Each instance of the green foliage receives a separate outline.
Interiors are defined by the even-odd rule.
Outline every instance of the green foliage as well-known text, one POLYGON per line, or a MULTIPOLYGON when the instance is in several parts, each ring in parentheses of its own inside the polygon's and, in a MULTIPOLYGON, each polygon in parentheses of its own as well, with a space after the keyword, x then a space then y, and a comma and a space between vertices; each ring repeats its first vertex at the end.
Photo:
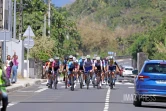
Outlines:
MULTIPOLYGON (((81 38, 78 32, 75 21, 71 20, 68 18, 69 14, 66 10, 65 8, 55 8, 52 4, 51 7, 51 23, 50 34, 51 32, 50 38, 47 37, 43 37, 44 23, 44 16, 46 16, 46 25, 48 22, 48 17, 47 12, 48 6, 45 2, 44 4, 44 0, 32 0, 30 1, 24 1, 25 4, 28 4, 24 7, 23 24, 23 31, 24 33, 27 28, 29 24, 32 28, 36 37, 34 38, 35 40, 35 46, 31 49, 30 53, 31 57, 41 60, 45 61, 46 60, 49 58, 56 56, 62 57, 65 55, 73 54, 74 55, 80 50, 81 44, 81 38), (66 38, 67 34, 69 37, 69 39, 66 38)), ((48 25, 46 27, 46 32, 49 30, 48 25)), ((18 23, 17 21, 17 31, 18 29, 19 21, 18 23)), ((48 33, 45 35, 48 36, 48 33)))
POLYGON ((130 48, 130 52, 131 52, 134 59, 136 59, 137 55, 135 55, 139 52, 143 52, 142 51, 146 53, 148 55, 149 59, 166 59, 166 50, 165 52, 166 44, 166 19, 164 18, 161 25, 156 28, 157 29, 150 30, 147 34, 147 35, 142 36, 144 35, 140 34, 133 38, 136 38, 136 40, 132 45, 130 48))

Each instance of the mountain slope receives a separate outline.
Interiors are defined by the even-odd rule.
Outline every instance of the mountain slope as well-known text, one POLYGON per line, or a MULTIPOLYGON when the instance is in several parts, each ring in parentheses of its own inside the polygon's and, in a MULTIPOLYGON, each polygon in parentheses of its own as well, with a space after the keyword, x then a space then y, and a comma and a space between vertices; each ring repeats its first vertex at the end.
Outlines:
MULTIPOLYGON (((166 0, 77 0, 67 9, 71 16, 77 20, 78 20, 78 27, 80 31, 82 38, 88 38, 85 35, 86 32, 84 31, 85 27, 93 29, 93 33, 89 33, 89 37, 91 37, 91 39, 97 39, 94 37, 98 36, 93 34, 95 34, 101 30, 100 27, 96 26, 99 24, 102 25, 102 29, 103 29, 107 27, 112 30, 111 31, 107 30, 112 35, 111 40, 119 39, 128 37, 136 33, 140 33, 149 29, 150 28, 154 28, 159 25, 162 19, 166 14, 166 0), (91 23, 94 22, 93 25, 96 23, 95 30, 91 23)), ((127 46, 122 46, 121 43, 117 47, 112 49, 112 45, 108 43, 108 47, 107 45, 108 50, 114 50, 116 51, 123 48, 120 47, 126 47, 127 49, 127 46)), ((96 45, 90 47, 93 49, 89 49, 88 53, 100 46, 96 45)), ((101 50, 103 50, 107 53, 106 49, 102 48, 101 50)), ((103 34, 103 36, 108 36, 107 34, 103 34)), ((89 47, 89 45, 87 48, 85 44, 86 49, 90 48, 89 47)), ((125 53, 124 49, 121 53, 125 53)), ((124 41, 120 41, 118 42, 123 42, 124 41)), ((104 51, 100 51, 98 52, 102 52, 104 51)))

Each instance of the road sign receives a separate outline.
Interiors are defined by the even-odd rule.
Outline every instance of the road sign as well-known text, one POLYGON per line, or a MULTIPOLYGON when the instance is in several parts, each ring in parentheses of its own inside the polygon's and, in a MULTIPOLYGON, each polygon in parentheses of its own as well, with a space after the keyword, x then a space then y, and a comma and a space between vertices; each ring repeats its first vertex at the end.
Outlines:
POLYGON ((24 39, 24 47, 28 49, 31 49, 34 45, 34 40, 33 39, 29 37, 28 39, 28 37, 24 39))
POLYGON ((3 30, 1 30, 0 33, 0 41, 11 41, 11 37, 12 35, 11 31, 3 30))
POLYGON ((33 32, 31 27, 29 25, 28 27, 23 35, 25 37, 35 37, 34 33, 33 32))
POLYGON ((112 52, 108 52, 109 55, 112 55, 114 53, 112 52))

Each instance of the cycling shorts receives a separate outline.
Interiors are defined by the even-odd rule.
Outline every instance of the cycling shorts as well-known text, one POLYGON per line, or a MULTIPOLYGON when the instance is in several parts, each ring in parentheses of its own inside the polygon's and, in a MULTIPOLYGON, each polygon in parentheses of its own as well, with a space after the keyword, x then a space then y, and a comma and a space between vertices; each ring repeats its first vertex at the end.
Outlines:
POLYGON ((69 68, 68 71, 68 75, 72 74, 72 71, 73 73, 74 68, 69 68))
POLYGON ((63 70, 66 70, 66 65, 64 65, 63 70))
POLYGON ((98 69, 96 70, 102 70, 102 67, 100 66, 96 66, 98 65, 94 66, 98 69))
POLYGON ((80 65, 79 70, 84 70, 82 65, 81 67, 80 65))
POLYGON ((48 68, 47 72, 49 73, 47 74, 52 74, 52 68, 48 68))
POLYGON ((85 75, 88 71, 92 70, 92 66, 88 67, 85 67, 85 75))
POLYGON ((116 70, 116 66, 109 66, 109 71, 115 71, 116 70))

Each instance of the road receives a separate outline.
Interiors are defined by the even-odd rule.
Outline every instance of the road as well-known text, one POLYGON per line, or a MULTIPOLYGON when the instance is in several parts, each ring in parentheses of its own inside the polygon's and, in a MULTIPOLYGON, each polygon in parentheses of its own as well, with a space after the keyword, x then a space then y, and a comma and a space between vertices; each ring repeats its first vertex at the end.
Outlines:
POLYGON ((82 111, 131 111, 164 111, 166 107, 165 108, 166 105, 161 103, 143 103, 143 107, 134 107, 132 103, 133 98, 132 97, 134 90, 133 83, 131 83, 127 81, 122 82, 121 80, 126 78, 119 78, 118 82, 117 80, 115 89, 110 90, 108 86, 103 84, 102 89, 98 89, 92 87, 92 85, 88 91, 86 88, 81 89, 79 88, 79 84, 77 84, 75 91, 70 91, 69 89, 65 89, 64 87, 64 83, 59 83, 58 85, 58 89, 48 89, 45 84, 47 83, 43 83, 39 85, 36 85, 16 91, 9 94, 9 104, 8 111, 51 111, 55 110, 60 111, 73 111, 77 110, 82 111))

